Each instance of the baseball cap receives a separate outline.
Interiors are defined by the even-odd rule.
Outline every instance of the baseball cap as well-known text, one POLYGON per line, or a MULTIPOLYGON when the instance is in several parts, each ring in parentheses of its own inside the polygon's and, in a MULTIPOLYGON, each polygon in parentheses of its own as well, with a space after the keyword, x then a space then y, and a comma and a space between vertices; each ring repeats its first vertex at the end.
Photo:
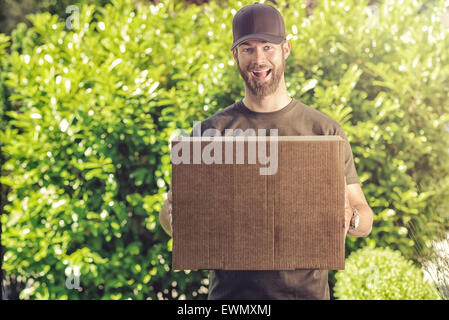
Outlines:
POLYGON ((259 3, 254 3, 254 4, 243 7, 236 13, 233 19, 233 44, 230 50, 232 50, 241 43, 250 39, 258 39, 277 44, 281 43, 286 37, 285 26, 283 18, 279 11, 270 5, 259 3))

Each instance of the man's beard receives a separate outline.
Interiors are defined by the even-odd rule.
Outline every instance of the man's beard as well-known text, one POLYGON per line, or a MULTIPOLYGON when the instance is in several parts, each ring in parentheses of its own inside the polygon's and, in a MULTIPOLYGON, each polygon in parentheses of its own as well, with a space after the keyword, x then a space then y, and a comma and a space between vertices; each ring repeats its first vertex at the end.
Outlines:
MULTIPOLYGON (((237 65, 240 73, 242 77, 245 82, 247 87, 253 95, 260 98, 266 96, 273 94, 278 89, 280 81, 284 72, 285 64, 284 54, 282 51, 282 63, 279 69, 274 66, 270 68, 272 73, 270 81, 260 82, 253 78, 248 73, 243 71, 240 67, 239 62, 237 57, 237 65)), ((270 66, 258 66, 258 69, 264 69, 270 66)), ((254 70, 255 68, 250 69, 254 70)))

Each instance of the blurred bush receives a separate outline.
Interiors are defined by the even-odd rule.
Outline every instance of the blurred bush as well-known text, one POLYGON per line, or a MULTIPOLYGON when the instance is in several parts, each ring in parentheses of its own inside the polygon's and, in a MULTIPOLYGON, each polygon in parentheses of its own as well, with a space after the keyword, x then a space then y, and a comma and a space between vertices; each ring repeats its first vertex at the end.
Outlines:
POLYGON ((368 5, 370 1, 323 1, 308 19, 298 21, 294 10, 288 10, 293 39, 293 57, 289 64, 287 80, 291 93, 306 103, 330 115, 341 123, 351 143, 359 176, 368 201, 375 213, 375 226, 369 238, 349 238, 348 248, 353 249, 366 244, 388 246, 399 249, 405 256, 413 258, 415 244, 408 231, 413 227, 419 228, 419 236, 429 241, 437 227, 448 229, 448 187, 449 163, 443 159, 448 157, 449 83, 449 50, 448 26, 441 21, 448 13, 442 1, 436 1, 434 5, 425 6, 413 1, 404 2, 386 1, 377 5, 368 5))
POLYGON ((392 250, 389 248, 372 248, 367 247, 357 250, 352 253, 346 261, 345 266, 345 270, 338 271, 336 274, 337 281, 334 289, 334 294, 338 299, 345 300, 439 300, 439 295, 436 289, 429 283, 424 280, 422 271, 411 262, 403 257, 399 251, 392 250))
POLYGON ((52 14, 57 14, 62 21, 70 15, 70 6, 77 5, 80 3, 87 3, 94 4, 101 6, 111 1, 107 0, 77 0, 76 2, 72 0, 0 0, 0 33, 10 34, 19 23, 29 23, 25 17, 29 14, 45 12, 49 12, 52 14))
MULTIPOLYGON (((5 127, 0 136, 3 158, 1 183, 9 189, 2 217, 5 273, 19 275, 31 283, 21 294, 22 298, 52 299, 205 298, 208 271, 170 271, 171 241, 159 225, 158 217, 171 175, 169 139, 178 127, 190 132, 194 120, 202 120, 244 96, 243 85, 231 54, 233 16, 240 7, 254 2, 232 0, 223 4, 213 2, 200 6, 165 0, 156 5, 134 5, 132 1, 116 0, 103 8, 88 4, 81 7, 79 21, 71 29, 55 15, 46 13, 30 16, 32 27, 18 26, 8 43, 11 49, 2 74, 6 88, 3 119, 5 127), (65 281, 72 275, 80 275, 80 290, 67 290, 65 281)), ((447 124, 449 120, 448 91, 449 61, 447 29, 439 18, 444 12, 443 0, 422 7, 415 2, 398 4, 391 0, 373 7, 366 1, 345 0, 341 1, 320 1, 311 15, 306 3, 278 1, 277 6, 284 15, 292 49, 286 68, 286 81, 290 95, 335 118, 342 124, 352 145, 357 169, 368 201, 375 212, 375 224, 370 237, 361 239, 349 238, 347 242, 348 253, 364 245, 391 246, 413 260, 415 241, 430 241, 436 228, 448 228, 443 212, 447 212, 449 165, 445 160, 449 147, 447 124), (412 225, 416 231, 413 238, 408 233, 412 225)))
MULTIPOLYGON (((7 55, 5 54, 5 50, 8 45, 9 37, 5 35, 0 33, 0 128, 4 129, 6 127, 6 123, 4 113, 6 109, 6 101, 7 95, 5 82, 6 80, 6 71, 8 67, 7 64, 7 55)), ((0 155, 1 157, 1 152, 0 155)))

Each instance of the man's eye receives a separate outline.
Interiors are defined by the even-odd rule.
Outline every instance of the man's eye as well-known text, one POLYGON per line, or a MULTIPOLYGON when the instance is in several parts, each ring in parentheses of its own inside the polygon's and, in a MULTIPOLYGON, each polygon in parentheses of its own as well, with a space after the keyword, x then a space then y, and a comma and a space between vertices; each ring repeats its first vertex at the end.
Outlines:
POLYGON ((264 49, 268 50, 272 48, 273 47, 268 45, 264 47, 266 48, 264 49))

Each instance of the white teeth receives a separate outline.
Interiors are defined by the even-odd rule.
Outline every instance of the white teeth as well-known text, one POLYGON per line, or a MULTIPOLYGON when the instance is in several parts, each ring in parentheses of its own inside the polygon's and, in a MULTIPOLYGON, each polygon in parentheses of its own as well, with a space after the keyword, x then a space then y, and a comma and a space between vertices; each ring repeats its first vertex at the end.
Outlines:
POLYGON ((262 72, 266 72, 270 70, 271 69, 265 69, 267 70, 253 71, 254 72, 258 73, 262 72))

